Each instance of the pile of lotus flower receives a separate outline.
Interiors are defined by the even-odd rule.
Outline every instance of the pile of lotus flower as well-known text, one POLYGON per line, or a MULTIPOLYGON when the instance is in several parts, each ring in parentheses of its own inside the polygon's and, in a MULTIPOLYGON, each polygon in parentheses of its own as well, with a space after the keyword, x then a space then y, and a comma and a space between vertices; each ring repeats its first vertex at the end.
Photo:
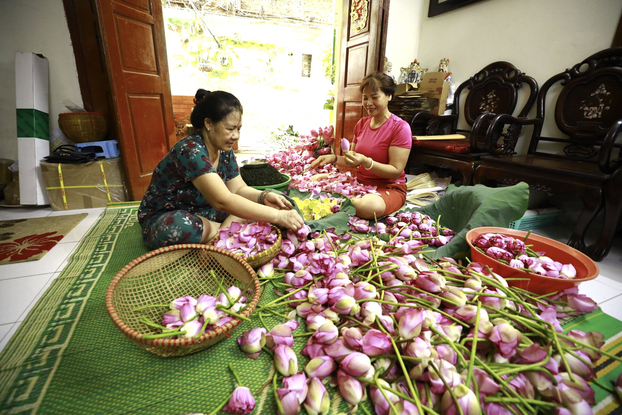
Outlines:
POLYGON ((309 167, 318 155, 330 154, 332 150, 328 147, 321 147, 321 145, 331 144, 334 140, 332 127, 320 128, 319 131, 312 130, 310 136, 302 136, 300 141, 294 147, 290 147, 287 151, 281 151, 266 156, 267 161, 282 173, 289 174, 292 178, 289 186, 301 191, 315 194, 326 193, 338 193, 351 198, 364 195, 375 191, 377 186, 362 185, 350 172, 340 173, 333 164, 327 164, 313 171, 309 171, 309 167), (312 180, 313 176, 328 173, 328 177, 312 180))
POLYGON ((213 244, 216 247, 221 248, 246 258, 252 256, 268 249, 278 240, 278 232, 267 222, 255 222, 243 224, 237 222, 233 222, 229 227, 220 228, 217 236, 213 244))
MULTIPOLYGON (((135 308, 135 312, 154 307, 166 307, 170 308, 162 316, 161 325, 152 322, 143 314, 140 319, 145 325, 162 330, 161 333, 142 335, 145 339, 168 338, 186 338, 199 337, 206 331, 210 331, 217 327, 223 326, 235 318, 247 319, 238 313, 247 306, 247 297, 242 295, 241 289, 236 286, 232 286, 225 290, 221 288, 221 292, 216 297, 202 294, 197 298, 186 296, 175 299, 168 304, 156 304, 135 308)), ((215 276, 214 280, 219 283, 215 276)))
POLYGON ((450 242, 454 235, 454 231, 445 227, 440 227, 440 224, 432 219, 427 215, 415 211, 413 212, 401 212, 387 218, 382 222, 377 222, 373 224, 368 221, 354 216, 350 216, 349 226, 351 231, 359 233, 367 233, 371 232, 378 235, 382 235, 387 234, 392 236, 391 243, 393 245, 402 248, 404 253, 408 254, 416 250, 425 245, 430 246, 443 246, 450 242))
MULTIPOLYGON (((329 230, 310 234, 306 226, 297 232, 288 232, 278 256, 257 271, 264 284, 271 284, 279 297, 256 308, 254 312, 262 321, 265 313, 282 315, 286 321, 274 327, 262 327, 245 332, 238 342, 243 352, 255 359, 263 350, 273 356, 274 365, 281 379, 273 378, 274 395, 280 414, 297 414, 304 407, 308 414, 327 414, 333 398, 325 388, 329 381, 339 390, 341 397, 356 409, 369 396, 377 414, 534 414, 539 413, 588 414, 595 395, 588 382, 595 378, 593 363, 603 354, 621 360, 601 350, 604 335, 573 330, 564 335, 559 320, 562 316, 592 312, 597 304, 574 288, 546 296, 539 296, 508 285, 502 276, 477 263, 464 266, 449 258, 434 262, 425 256, 425 244, 408 251, 391 240, 386 242, 372 235, 361 238, 347 233, 340 237, 329 230), (298 364, 302 358, 293 351, 294 338, 309 337, 302 351, 309 363, 298 364), (300 327, 296 315, 305 323, 305 333, 293 334, 300 327)), ((359 407, 368 414, 364 404, 359 407)))
POLYGON ((513 268, 522 269, 526 271, 545 276, 564 279, 572 279, 576 277, 576 270, 572 264, 563 264, 549 257, 545 256, 546 252, 535 252, 521 240, 512 237, 497 233, 488 233, 480 235, 472 241, 473 245, 488 256, 513 268))

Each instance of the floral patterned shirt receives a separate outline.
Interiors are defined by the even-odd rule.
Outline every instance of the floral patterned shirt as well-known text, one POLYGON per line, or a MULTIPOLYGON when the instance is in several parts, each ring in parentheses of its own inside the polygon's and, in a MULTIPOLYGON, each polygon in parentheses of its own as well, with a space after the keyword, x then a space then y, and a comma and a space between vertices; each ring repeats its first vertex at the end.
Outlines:
POLYGON ((225 183, 241 174, 233 150, 227 152, 221 151, 217 170, 212 165, 209 158, 208 150, 200 134, 194 134, 184 138, 177 143, 173 147, 154 169, 150 185, 144 195, 138 211, 138 220, 141 225, 146 224, 149 220, 157 218, 162 213, 178 210, 184 210, 204 217, 211 221, 222 222, 228 215, 225 211, 217 211, 212 207, 194 185, 191 180, 208 173, 217 173, 225 183))

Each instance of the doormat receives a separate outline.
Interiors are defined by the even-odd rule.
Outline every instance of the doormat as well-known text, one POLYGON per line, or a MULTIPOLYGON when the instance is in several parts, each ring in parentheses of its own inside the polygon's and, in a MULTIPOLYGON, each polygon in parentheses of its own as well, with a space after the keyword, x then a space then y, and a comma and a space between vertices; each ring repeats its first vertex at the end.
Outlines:
POLYGON ((37 260, 41 258, 60 241, 79 223, 89 214, 83 212, 82 214, 58 216, 39 218, 8 220, 4 221, 0 221, 0 265, 4 264, 31 261, 37 260))

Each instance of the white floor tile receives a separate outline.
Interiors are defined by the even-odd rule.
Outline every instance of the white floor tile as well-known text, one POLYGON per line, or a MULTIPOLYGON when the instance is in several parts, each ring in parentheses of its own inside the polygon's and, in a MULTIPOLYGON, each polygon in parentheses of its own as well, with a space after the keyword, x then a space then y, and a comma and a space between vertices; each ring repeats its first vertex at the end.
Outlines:
POLYGON ((2 351, 10 339, 15 333, 20 325, 20 323, 12 323, 0 326, 1 331, 4 327, 8 327, 8 330, 0 340, 0 352, 2 351))
POLYGON ((79 242, 88 232, 101 216, 105 209, 106 208, 96 208, 92 209, 75 210, 65 211, 57 211, 53 212, 49 215, 50 217, 70 215, 73 214, 88 213, 88 216, 86 217, 62 239, 61 243, 74 242, 79 242))
POLYGON ((7 279, 43 274, 50 274, 56 272, 63 263, 75 249, 79 242, 69 242, 67 243, 60 243, 55 246, 39 260, 2 265, 0 265, 0 281, 7 279))
POLYGON ((4 207, 0 207, 0 220, 9 220, 29 218, 36 218, 45 217, 54 211, 50 206, 38 207, 18 207, 12 208, 4 207))
POLYGON ((579 284, 579 293, 586 295, 592 299, 598 304, 602 303, 615 297, 622 294, 622 290, 618 290, 600 281, 605 278, 600 276, 595 279, 579 284))
POLYGON ((622 321, 622 307, 619 302, 622 302, 622 295, 621 295, 607 301, 599 305, 604 312, 617 319, 622 321))
POLYGON ((38 295, 52 277, 54 273, 49 273, 19 278, 0 280, 0 300, 3 310, 0 314, 0 324, 6 324, 18 321, 24 312, 31 304, 38 295))
POLYGON ((48 289, 52 283, 60 274, 60 272, 56 272, 51 276, 39 291, 30 302, 26 308, 21 314, 17 320, 17 322, 21 322, 25 319, 28 314, 39 300, 48 289))

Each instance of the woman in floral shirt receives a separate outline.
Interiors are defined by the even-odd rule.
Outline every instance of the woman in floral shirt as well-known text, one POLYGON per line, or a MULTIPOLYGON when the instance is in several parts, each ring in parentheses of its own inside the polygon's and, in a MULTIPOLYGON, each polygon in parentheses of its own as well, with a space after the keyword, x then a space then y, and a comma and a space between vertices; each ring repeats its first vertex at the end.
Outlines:
POLYGON ((304 225, 303 220, 283 195, 266 191, 261 192, 246 185, 240 174, 233 148, 234 143, 239 140, 242 123, 242 105, 236 97, 225 91, 209 92, 199 88, 194 101, 196 105, 191 116, 191 123, 198 132, 179 141, 160 162, 154 170, 150 185, 144 196, 138 212, 138 219, 143 231, 143 239, 150 248, 155 248, 184 243, 205 243, 215 237, 219 228, 228 226, 234 221, 267 221, 295 231, 304 225))

